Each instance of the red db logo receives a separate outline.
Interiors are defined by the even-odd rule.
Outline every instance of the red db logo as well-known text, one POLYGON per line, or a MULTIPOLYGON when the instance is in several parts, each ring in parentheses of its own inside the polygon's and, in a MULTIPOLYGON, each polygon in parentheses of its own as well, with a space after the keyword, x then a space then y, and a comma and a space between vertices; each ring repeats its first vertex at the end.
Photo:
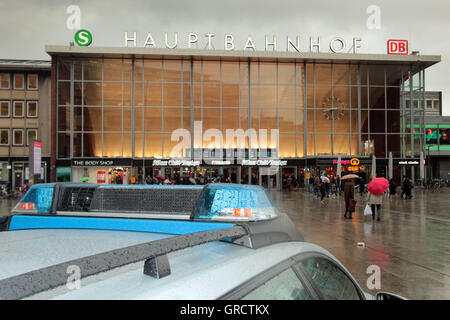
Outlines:
POLYGON ((407 55, 408 53, 408 41, 406 40, 388 40, 387 44, 387 48, 388 54, 394 54, 403 55, 407 55))

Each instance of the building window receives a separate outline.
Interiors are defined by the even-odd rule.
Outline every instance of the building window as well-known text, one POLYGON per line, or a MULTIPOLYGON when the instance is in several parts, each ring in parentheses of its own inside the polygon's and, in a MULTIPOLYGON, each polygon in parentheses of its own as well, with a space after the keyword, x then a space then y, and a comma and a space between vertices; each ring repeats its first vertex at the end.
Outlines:
POLYGON ((27 117, 34 118, 38 117, 38 102, 36 101, 27 101, 27 117))
POLYGON ((13 145, 18 146, 23 145, 24 143, 23 139, 24 131, 23 129, 13 129, 13 145))
POLYGON ((38 129, 27 129, 27 145, 29 145, 32 140, 36 140, 38 139, 37 135, 38 129))
POLYGON ((433 109, 433 100, 427 100, 426 103, 426 108, 429 109, 433 109))
POLYGON ((14 117, 24 117, 24 101, 14 101, 14 117))
POLYGON ((9 145, 9 129, 0 129, 0 145, 9 145))
POLYGON ((24 74, 14 74, 14 89, 24 89, 24 74))
POLYGON ((10 74, 8 73, 1 73, 0 76, 0 89, 10 89, 10 74))
POLYGON ((0 101, 0 117, 10 117, 10 101, 0 101))
POLYGON ((28 74, 27 77, 27 89, 30 90, 37 90, 38 88, 38 75, 36 74, 28 74))

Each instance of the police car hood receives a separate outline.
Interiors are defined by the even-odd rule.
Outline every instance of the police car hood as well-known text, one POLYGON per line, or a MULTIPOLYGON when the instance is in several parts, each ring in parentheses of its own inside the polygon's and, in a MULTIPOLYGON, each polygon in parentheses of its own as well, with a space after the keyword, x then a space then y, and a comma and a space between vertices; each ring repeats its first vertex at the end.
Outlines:
POLYGON ((0 280, 49 266, 100 253, 141 243, 157 240, 171 235, 139 232, 98 230, 54 229, 37 229, 35 230, 26 230, 8 231, 0 232, 0 280))

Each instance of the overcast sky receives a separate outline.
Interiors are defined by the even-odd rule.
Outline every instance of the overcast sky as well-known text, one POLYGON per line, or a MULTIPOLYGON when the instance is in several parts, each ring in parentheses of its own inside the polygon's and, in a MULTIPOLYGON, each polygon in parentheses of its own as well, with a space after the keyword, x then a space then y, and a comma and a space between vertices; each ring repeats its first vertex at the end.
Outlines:
POLYGON ((77 5, 81 12, 80 19, 81 27, 89 30, 93 36, 93 46, 124 46, 124 32, 137 33, 137 46, 142 47, 149 32, 157 47, 164 48, 164 33, 168 32, 169 42, 173 42, 174 33, 178 32, 178 48, 187 48, 189 32, 198 33, 198 48, 206 48, 207 42, 206 33, 215 33, 212 43, 215 49, 224 49, 224 34, 233 34, 236 49, 242 50, 250 35, 257 50, 264 50, 265 36, 277 38, 277 50, 286 51, 286 37, 301 37, 301 51, 309 51, 309 37, 321 37, 323 52, 328 52, 328 43, 332 37, 342 37, 346 42, 346 51, 351 50, 353 36, 362 38, 360 53, 386 53, 386 43, 388 39, 404 39, 409 41, 409 52, 416 51, 428 55, 441 55, 442 61, 426 70, 426 90, 431 91, 443 91, 443 115, 450 115, 450 42, 448 38, 450 27, 450 0, 378 0, 315 0, 311 1, 295 0, 286 1, 202 0, 162 0, 98 1, 0 0, 0 59, 50 59, 43 49, 46 44, 68 45, 72 41, 75 31, 67 28, 67 21, 72 15, 65 12, 70 5, 77 5))

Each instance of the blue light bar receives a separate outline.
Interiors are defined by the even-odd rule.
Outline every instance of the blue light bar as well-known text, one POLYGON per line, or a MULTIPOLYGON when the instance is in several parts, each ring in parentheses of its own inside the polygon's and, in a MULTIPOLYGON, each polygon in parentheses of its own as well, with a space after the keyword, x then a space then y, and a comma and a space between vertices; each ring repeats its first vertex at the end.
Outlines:
POLYGON ((53 195, 55 183, 48 183, 46 184, 37 184, 32 186, 14 208, 12 211, 14 213, 34 213, 45 214, 50 213, 51 208, 53 200, 53 195), (23 209, 28 208, 30 209, 23 209))
POLYGON ((205 190, 199 206, 193 218, 200 219, 227 220, 236 221, 242 220, 247 221, 268 220, 276 217, 277 215, 273 204, 265 189, 259 186, 247 185, 223 184, 209 184, 205 190))

